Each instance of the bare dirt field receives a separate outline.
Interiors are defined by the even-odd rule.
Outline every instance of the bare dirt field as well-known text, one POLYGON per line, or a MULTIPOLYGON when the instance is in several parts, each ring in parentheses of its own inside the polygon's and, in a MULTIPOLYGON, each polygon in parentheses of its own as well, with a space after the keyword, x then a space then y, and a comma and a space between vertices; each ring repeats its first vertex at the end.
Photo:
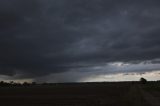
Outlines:
POLYGON ((59 84, 42 85, 26 86, 20 86, 0 87, 0 106, 160 106, 160 83, 156 84, 152 83, 143 84, 127 82, 123 82, 119 83, 81 83, 59 84))

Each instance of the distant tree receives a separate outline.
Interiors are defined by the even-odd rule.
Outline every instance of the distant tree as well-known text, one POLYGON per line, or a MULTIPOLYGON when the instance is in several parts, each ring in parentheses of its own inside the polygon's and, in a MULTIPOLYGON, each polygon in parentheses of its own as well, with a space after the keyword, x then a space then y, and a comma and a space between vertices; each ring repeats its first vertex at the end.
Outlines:
POLYGON ((31 84, 27 82, 25 82, 21 85, 25 86, 29 86, 31 84))
POLYGON ((140 81, 142 84, 146 84, 147 82, 147 80, 146 79, 142 77, 141 79, 140 77, 140 81))
POLYGON ((4 81, 0 81, 0 84, 4 84, 5 82, 4 81))
POLYGON ((3 81, 0 81, 0 85, 1 87, 5 86, 9 86, 11 84, 3 81))
POLYGON ((17 83, 19 82, 15 83, 14 82, 14 86, 21 86, 21 83, 17 83))
POLYGON ((13 85, 14 83, 14 81, 10 81, 10 84, 13 85))
POLYGON ((5 82, 4 81, 0 81, 0 86, 4 86, 5 84, 5 82))

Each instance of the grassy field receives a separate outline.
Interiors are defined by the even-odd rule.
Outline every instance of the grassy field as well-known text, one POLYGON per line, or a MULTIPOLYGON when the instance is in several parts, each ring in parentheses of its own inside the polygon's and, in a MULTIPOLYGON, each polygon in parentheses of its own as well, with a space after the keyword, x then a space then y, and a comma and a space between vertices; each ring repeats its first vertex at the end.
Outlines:
POLYGON ((44 85, 22 86, 18 87, 14 86, 6 87, 0 87, 0 106, 158 106, 159 105, 160 97, 160 83, 151 83, 143 84, 127 82, 121 82, 123 83, 117 82, 119 83, 81 83, 73 84, 75 83, 65 84, 58 84, 44 85), (158 105, 151 102, 155 100, 157 102, 158 100, 158 105), (148 94, 150 95, 148 98, 148 94))

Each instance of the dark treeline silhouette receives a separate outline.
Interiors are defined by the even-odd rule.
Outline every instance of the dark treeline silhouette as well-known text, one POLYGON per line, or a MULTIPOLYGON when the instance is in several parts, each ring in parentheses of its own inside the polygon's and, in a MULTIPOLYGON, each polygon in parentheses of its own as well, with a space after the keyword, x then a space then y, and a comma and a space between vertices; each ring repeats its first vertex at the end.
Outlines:
POLYGON ((117 82, 88 82, 74 83, 43 83, 29 82, 18 83, 13 81, 8 82, 2 81, 0 81, 0 87, 4 87, 19 86, 31 86, 44 85, 42 86, 49 85, 62 85, 60 84, 66 85, 70 85, 83 84, 83 85, 88 84, 94 83, 95 84, 101 84, 99 83, 103 84, 118 83, 124 83, 139 84, 154 83, 160 83, 160 80, 154 81, 148 81, 144 78, 140 78, 140 80, 138 81, 131 81, 117 82))
POLYGON ((0 81, 0 87, 14 86, 27 86, 36 85, 38 83, 34 82, 28 83, 30 82, 19 83, 12 81, 8 82, 0 81))
POLYGON ((147 80, 146 79, 142 77, 141 79, 140 77, 140 81, 142 84, 146 84, 147 82, 147 80))

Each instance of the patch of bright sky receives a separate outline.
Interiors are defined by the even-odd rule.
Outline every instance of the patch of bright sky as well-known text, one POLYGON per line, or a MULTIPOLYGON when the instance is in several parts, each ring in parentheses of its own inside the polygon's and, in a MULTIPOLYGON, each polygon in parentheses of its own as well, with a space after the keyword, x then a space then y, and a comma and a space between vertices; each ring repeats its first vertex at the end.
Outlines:
POLYGON ((103 74, 105 75, 95 75, 88 78, 86 78, 80 81, 81 82, 97 82, 112 81, 138 81, 141 77, 145 78, 150 81, 153 81, 160 80, 160 71, 153 71, 151 72, 147 72, 142 74, 132 73, 128 74, 122 73, 107 75, 103 74))
POLYGON ((34 81, 41 82, 49 82, 54 83, 67 82, 96 82, 115 81, 137 81, 142 77, 146 78, 147 80, 152 81, 160 80, 160 64, 158 63, 154 63, 154 64, 150 62, 144 63, 134 64, 119 62, 113 62, 115 63, 110 63, 103 65, 85 67, 72 69, 72 70, 61 73, 53 73, 42 77, 38 77, 34 79, 18 79, 21 78, 21 74, 17 74, 14 76, 13 77, 9 76, 0 75, 0 80, 2 80, 8 82, 13 81, 21 83, 26 82, 30 82, 34 81))

